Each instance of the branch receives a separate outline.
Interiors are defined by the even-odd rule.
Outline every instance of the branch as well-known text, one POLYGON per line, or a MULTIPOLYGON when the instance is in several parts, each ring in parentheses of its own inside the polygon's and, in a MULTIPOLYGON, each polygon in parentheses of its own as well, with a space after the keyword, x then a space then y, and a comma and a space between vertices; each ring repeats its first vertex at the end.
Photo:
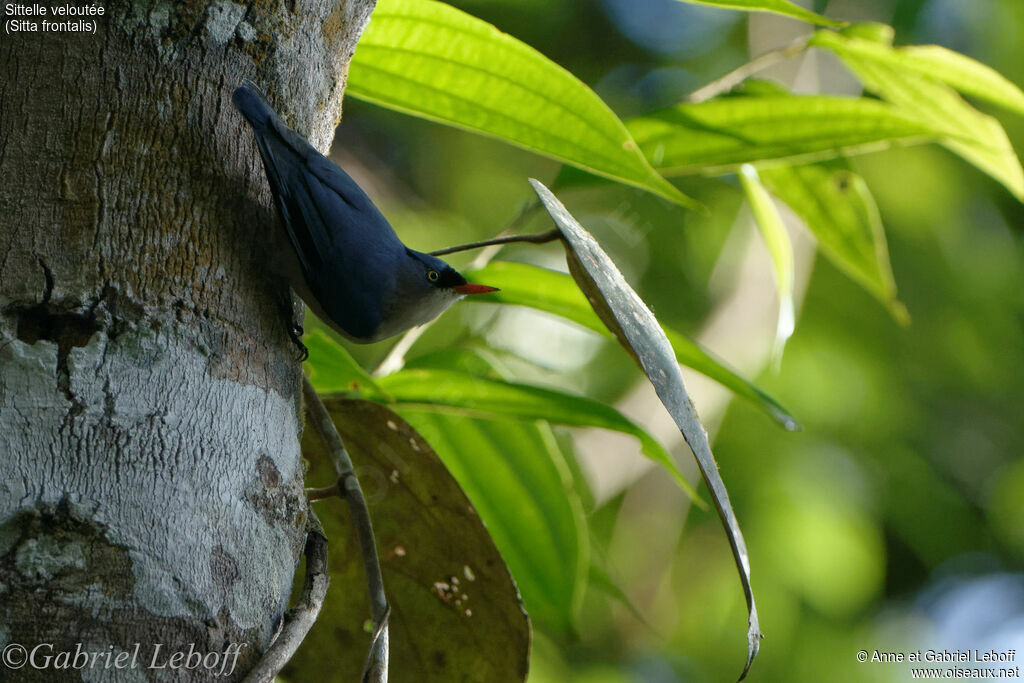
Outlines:
POLYGON ((329 576, 327 558, 327 540, 323 533, 321 525, 314 512, 310 510, 305 549, 306 565, 305 580, 299 604, 286 613, 284 627, 254 668, 246 675, 245 683, 270 683, 294 655, 315 622, 322 608, 329 584, 329 576))
POLYGON ((543 233, 520 235, 513 235, 493 238, 488 240, 461 245, 430 252, 430 255, 437 256, 495 245, 501 245, 518 242, 539 243, 544 243, 553 241, 560 238, 561 234, 558 229, 553 229, 543 233))
POLYGON ((306 488, 305 493, 308 502, 318 502, 330 498, 338 497, 342 498, 344 495, 338 485, 337 481, 327 487, 319 488, 306 488))
POLYGON ((314 428, 324 441, 338 476, 337 485, 344 495, 345 490, 343 479, 349 475, 354 475, 354 468, 343 442, 319 396, 306 375, 303 373, 303 396, 306 402, 305 411, 314 428))
POLYGON ((386 683, 388 678, 389 641, 388 626, 390 611, 386 598, 370 514, 350 457, 323 403, 307 377, 303 374, 303 393, 306 403, 306 412, 313 426, 324 440, 338 475, 338 480, 333 486, 326 489, 313 489, 314 494, 328 494, 332 489, 347 501, 359 541, 366 575, 374 632, 362 679, 363 683, 386 683))
MULTIPOLYGON (((513 217, 499 234, 501 236, 509 234, 524 224, 533 213, 542 207, 541 202, 535 198, 531 198, 522 204, 518 213, 513 217)), ((484 267, 494 258, 501 249, 501 245, 496 245, 485 249, 479 253, 475 259, 469 265, 470 268, 477 269, 484 267)), ((557 176, 551 184, 556 187, 559 186, 559 181, 557 176)))
POLYGON ((389 641, 389 632, 388 627, 391 611, 390 605, 386 605, 386 609, 380 622, 376 627, 374 631, 361 679, 361 683, 388 683, 389 641))
POLYGON ((799 54, 806 49, 810 34, 799 38, 785 46, 762 54, 721 77, 694 91, 682 100, 687 103, 699 103, 731 90, 737 85, 749 77, 767 68, 799 54))

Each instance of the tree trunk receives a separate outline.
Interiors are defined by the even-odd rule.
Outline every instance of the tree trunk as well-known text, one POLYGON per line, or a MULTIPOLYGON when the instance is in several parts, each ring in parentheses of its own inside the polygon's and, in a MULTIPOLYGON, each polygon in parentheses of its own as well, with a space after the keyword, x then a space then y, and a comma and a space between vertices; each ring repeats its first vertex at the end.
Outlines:
POLYGON ((0 679, 203 680, 217 674, 221 665, 171 669, 167 658, 174 652, 224 652, 232 642, 242 647, 233 679, 253 666, 279 627, 304 539, 307 513, 299 454, 299 364, 277 304, 283 285, 267 279, 265 249, 278 227, 250 131, 230 103, 231 90, 246 77, 264 87, 287 121, 324 151, 333 136, 349 61, 374 1, 297 0, 248 2, 105 1, 105 15, 93 17, 95 33, 17 33, 5 35, 0 46, 0 431, 0 650, 0 679), (84 667, 74 667, 77 650, 106 653, 84 667), (133 653, 134 674, 114 667, 119 652, 133 653), (36 656, 15 675, 20 650, 36 656), (63 651, 69 651, 69 671, 56 670, 63 651))

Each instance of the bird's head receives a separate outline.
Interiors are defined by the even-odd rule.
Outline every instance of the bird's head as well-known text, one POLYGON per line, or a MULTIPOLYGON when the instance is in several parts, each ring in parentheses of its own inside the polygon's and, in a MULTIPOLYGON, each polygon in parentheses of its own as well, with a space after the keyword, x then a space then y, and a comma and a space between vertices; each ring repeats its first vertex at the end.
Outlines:
POLYGON ((414 261, 418 261, 424 271, 422 277, 430 287, 449 296, 454 295, 457 299, 467 295, 479 294, 498 291, 498 289, 490 286, 468 283, 460 273, 443 261, 433 256, 409 250, 414 261))
POLYGON ((384 338, 434 319, 452 304, 465 296, 498 291, 497 288, 468 282, 460 273, 442 260, 407 248, 405 262, 397 274, 394 293, 383 326, 375 337, 384 338))

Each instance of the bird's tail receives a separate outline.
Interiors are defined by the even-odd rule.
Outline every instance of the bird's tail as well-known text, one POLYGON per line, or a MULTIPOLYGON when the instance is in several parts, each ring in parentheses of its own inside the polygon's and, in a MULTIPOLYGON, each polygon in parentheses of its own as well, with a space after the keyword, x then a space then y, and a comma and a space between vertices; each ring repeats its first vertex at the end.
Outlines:
POLYGON ((252 81, 246 80, 234 91, 232 98, 233 103, 254 129, 261 132, 265 131, 277 115, 267 99, 259 88, 252 81))
POLYGON ((252 127, 256 144, 262 159, 267 179, 278 207, 284 227, 294 247, 304 274, 308 277, 313 267, 311 260, 317 253, 315 247, 308 244, 310 240, 308 220, 318 220, 319 216, 305 176, 307 156, 321 156, 311 145, 282 121, 258 87, 250 81, 245 81, 233 92, 232 99, 236 107, 252 127))

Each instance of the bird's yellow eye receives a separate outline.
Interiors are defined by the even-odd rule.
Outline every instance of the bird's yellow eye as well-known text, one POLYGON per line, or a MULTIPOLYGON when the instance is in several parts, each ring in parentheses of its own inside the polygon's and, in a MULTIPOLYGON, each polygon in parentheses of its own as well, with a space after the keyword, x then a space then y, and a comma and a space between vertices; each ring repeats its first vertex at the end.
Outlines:
POLYGON ((427 279, 431 282, 437 282, 440 276, 438 271, 432 269, 427 271, 427 279))

